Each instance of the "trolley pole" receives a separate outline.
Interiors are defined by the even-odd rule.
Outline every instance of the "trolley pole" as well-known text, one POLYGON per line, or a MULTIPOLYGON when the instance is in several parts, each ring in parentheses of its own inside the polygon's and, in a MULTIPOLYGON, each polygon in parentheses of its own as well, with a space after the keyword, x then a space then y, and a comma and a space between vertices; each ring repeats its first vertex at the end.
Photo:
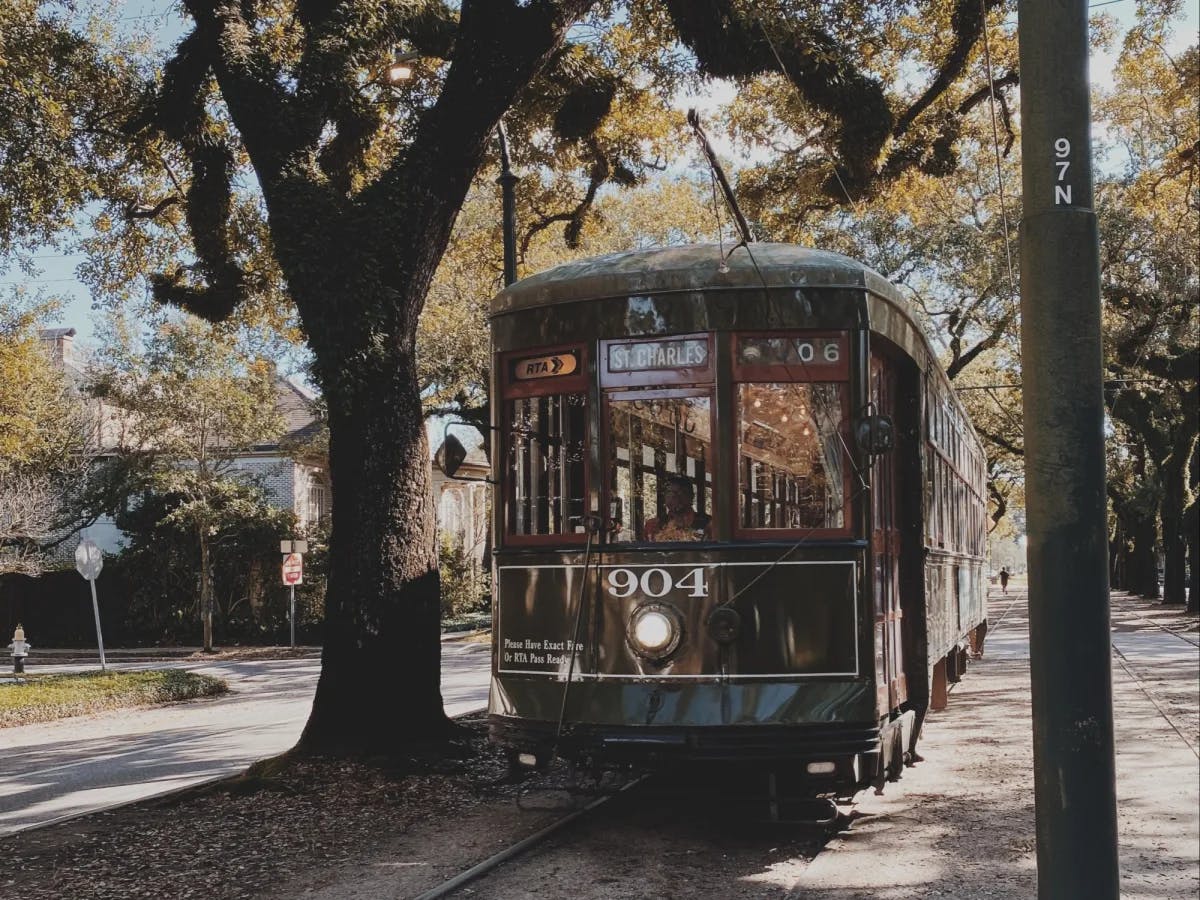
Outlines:
POLYGON ((1119 895, 1110 647, 1098 231, 1093 205, 1086 0, 1018 0, 1024 207, 1020 238, 1025 460, 1028 536, 1030 639, 1039 899, 1117 900, 1119 895))

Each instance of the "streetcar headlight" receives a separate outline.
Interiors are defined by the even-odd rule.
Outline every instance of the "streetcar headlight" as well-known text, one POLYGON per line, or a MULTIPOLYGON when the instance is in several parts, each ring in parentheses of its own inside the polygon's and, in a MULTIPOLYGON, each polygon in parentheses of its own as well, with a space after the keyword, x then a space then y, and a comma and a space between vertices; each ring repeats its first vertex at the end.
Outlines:
POLYGON ((628 632, 630 643, 639 654, 652 659, 662 659, 671 653, 679 643, 681 631, 678 615, 671 608, 658 604, 647 604, 637 608, 631 617, 628 632))

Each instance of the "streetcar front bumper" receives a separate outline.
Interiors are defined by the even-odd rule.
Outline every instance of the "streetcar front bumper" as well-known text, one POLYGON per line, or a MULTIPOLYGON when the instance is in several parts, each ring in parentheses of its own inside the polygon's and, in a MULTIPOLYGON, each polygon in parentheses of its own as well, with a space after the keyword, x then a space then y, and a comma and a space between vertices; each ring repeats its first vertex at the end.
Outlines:
POLYGON ((807 724, 788 726, 720 726, 703 728, 566 724, 556 741, 557 723, 491 715, 488 728, 492 740, 518 757, 543 763, 555 755, 601 766, 629 766, 648 769, 672 768, 685 763, 784 767, 806 775, 810 781, 836 786, 865 784, 875 773, 881 744, 879 728, 873 725, 807 724))

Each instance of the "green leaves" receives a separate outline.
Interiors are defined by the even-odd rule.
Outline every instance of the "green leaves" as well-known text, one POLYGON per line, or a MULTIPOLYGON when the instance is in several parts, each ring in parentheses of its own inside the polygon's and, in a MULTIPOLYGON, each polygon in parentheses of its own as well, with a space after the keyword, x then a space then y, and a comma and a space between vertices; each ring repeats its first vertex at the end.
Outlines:
POLYGON ((38 0, 9 0, 0 6, 0 154, 0 261, 12 252, 53 240, 63 228, 72 226, 74 213, 84 204, 101 197, 119 181, 128 161, 113 120, 136 93, 132 62, 119 46, 102 48, 38 0))

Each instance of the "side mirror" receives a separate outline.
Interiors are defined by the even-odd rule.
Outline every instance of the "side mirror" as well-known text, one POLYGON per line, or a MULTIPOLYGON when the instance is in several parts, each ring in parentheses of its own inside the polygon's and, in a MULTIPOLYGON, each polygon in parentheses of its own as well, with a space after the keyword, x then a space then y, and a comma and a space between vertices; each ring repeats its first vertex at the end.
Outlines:
POLYGON ((874 414, 861 417, 855 426, 855 435, 859 448, 864 452, 873 456, 888 452, 894 448, 895 440, 895 427, 892 418, 886 415, 874 414))
POLYGON ((442 446, 435 455, 435 462, 440 470, 448 477, 453 478, 466 459, 467 451, 463 444, 452 434, 446 433, 442 446))
POLYGON ((446 424, 442 444, 434 455, 434 465, 448 477, 460 481, 483 482, 495 484, 493 480, 487 477, 469 476, 460 476, 456 474, 464 464, 468 455, 468 451, 461 440, 456 437, 450 430, 455 427, 471 428, 473 431, 475 426, 460 422, 451 422, 446 424))

